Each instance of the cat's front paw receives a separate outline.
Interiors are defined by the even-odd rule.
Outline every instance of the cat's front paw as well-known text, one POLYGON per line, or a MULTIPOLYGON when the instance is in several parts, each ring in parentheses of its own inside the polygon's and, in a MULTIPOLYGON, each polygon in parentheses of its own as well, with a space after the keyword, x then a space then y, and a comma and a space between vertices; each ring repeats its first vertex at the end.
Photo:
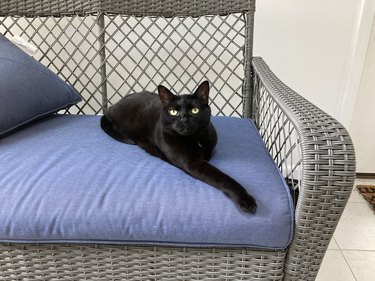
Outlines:
POLYGON ((257 206, 255 198, 248 194, 244 195, 243 195, 237 199, 237 203, 240 209, 245 212, 248 213, 255 213, 257 208, 257 206))
POLYGON ((234 201, 238 208, 247 213, 255 213, 257 208, 257 206, 255 198, 250 195, 246 192, 246 190, 241 187, 240 191, 234 192, 224 192, 225 195, 234 201))

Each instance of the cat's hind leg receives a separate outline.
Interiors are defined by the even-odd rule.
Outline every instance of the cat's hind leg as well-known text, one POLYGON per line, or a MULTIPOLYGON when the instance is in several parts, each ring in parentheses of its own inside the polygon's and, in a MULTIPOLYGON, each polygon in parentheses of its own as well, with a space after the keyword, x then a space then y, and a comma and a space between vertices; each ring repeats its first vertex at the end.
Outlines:
POLYGON ((138 142, 137 145, 153 156, 160 158, 167 161, 167 160, 161 151, 155 146, 149 143, 145 142, 138 142))
POLYGON ((101 127, 103 130, 105 132, 110 136, 116 140, 124 143, 131 144, 136 144, 136 142, 134 140, 127 136, 123 133, 118 132, 114 127, 114 123, 105 115, 104 114, 101 118, 101 122, 100 123, 101 127))

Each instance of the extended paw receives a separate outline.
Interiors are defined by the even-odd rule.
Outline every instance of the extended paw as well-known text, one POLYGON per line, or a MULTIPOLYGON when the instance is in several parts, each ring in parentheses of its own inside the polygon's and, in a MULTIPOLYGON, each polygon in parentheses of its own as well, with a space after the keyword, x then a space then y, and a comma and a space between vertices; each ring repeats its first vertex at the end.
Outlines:
POLYGON ((243 211, 247 213, 254 213, 256 212, 257 206, 255 198, 248 194, 245 189, 235 192, 224 192, 225 195, 234 201, 235 204, 243 211))
POLYGON ((245 212, 248 213, 255 213, 257 208, 256 200, 250 195, 246 194, 246 196, 241 196, 241 197, 237 199, 237 203, 240 209, 245 212))

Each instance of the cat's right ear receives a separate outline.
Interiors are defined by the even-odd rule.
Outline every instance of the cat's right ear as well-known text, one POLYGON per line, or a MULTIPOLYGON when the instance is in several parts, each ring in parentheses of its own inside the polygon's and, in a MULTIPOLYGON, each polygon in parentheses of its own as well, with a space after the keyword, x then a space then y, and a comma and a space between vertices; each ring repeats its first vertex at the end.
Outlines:
POLYGON ((173 93, 172 93, 165 87, 161 85, 159 85, 158 88, 159 97, 163 105, 164 106, 168 105, 173 99, 174 97, 173 93))
POLYGON ((195 93, 196 97, 197 95, 203 103, 207 105, 209 101, 209 82, 207 81, 205 81, 201 83, 195 93))

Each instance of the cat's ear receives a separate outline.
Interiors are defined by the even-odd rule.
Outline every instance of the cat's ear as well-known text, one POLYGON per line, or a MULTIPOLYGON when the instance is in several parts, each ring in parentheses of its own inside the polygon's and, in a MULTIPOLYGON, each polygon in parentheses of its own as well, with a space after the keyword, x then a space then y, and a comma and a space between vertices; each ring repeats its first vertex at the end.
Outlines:
POLYGON ((163 105, 164 106, 168 105, 174 98, 173 92, 172 94, 165 86, 159 85, 158 88, 159 97, 163 105))
POLYGON ((209 100, 209 82, 207 81, 205 81, 201 83, 198 88, 194 94, 195 95, 204 103, 202 104, 208 104, 209 100))

